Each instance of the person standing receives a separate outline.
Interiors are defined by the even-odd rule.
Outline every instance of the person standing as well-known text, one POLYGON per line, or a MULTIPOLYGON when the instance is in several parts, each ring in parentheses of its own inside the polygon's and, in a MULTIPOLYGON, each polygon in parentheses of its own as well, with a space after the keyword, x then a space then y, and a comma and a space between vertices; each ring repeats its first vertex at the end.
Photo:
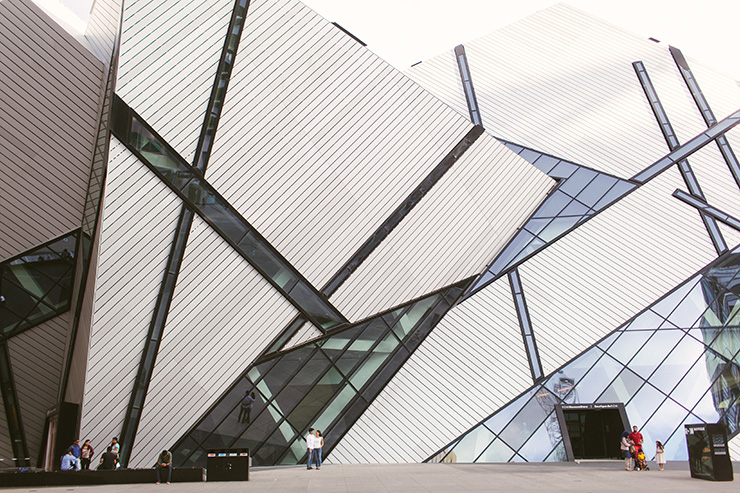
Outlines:
POLYGON ((319 470, 321 466, 322 460, 322 448, 324 444, 323 437, 320 430, 316 430, 314 440, 314 447, 313 451, 314 457, 314 462, 316 465, 316 469, 319 470))
POLYGON ((627 471, 632 471, 632 460, 630 452, 629 432, 626 429, 621 436, 620 444, 620 448, 622 452, 622 455, 625 461, 625 467, 627 471))
POLYGON ((313 469, 312 465, 314 444, 315 442, 314 429, 310 427, 308 434, 306 438, 308 453, 307 466, 307 470, 313 469))
POLYGON ((629 434, 629 438, 632 443, 635 447, 637 449, 636 452, 639 452, 642 448, 643 441, 643 437, 641 433, 639 433, 637 426, 633 426, 633 432, 629 434))
POLYGON ((666 461, 665 462, 664 448, 663 444, 659 441, 656 441, 656 453, 655 460, 659 466, 659 470, 663 472, 666 461))
POLYGON ((120 467, 120 445, 117 437, 113 437, 112 440, 110 447, 111 447, 111 452, 115 454, 116 458, 115 468, 116 466, 116 468, 120 467))
POLYGON ((108 446, 106 452, 102 454, 97 470, 115 470, 118 462, 118 456, 112 450, 112 446, 108 446))
POLYGON ((241 424, 243 422, 250 423, 251 419, 251 411, 253 407, 255 400, 255 392, 246 393, 241 402, 240 407, 240 412, 238 420, 241 424))
POLYGON ((81 466, 83 470, 89 470, 90 463, 92 458, 94 454, 94 450, 90 443, 90 439, 86 440, 81 448, 80 456, 81 466))
POLYGON ((81 463, 80 459, 81 451, 79 444, 79 439, 75 439, 71 445, 68 450, 74 458, 75 466, 76 470, 81 470, 81 463))
POLYGON ((156 466, 156 484, 160 484, 160 470, 163 468, 167 468, 168 472, 166 484, 170 484, 171 480, 172 472, 172 455, 167 449, 163 450, 158 459, 156 466))

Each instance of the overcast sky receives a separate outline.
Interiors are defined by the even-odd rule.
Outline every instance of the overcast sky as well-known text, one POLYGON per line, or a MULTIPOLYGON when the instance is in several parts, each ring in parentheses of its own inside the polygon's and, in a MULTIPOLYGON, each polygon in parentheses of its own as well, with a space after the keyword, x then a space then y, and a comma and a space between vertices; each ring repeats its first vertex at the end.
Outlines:
MULTIPOLYGON (((558 2, 553 0, 380 0, 362 2, 347 0, 304 0, 306 4, 331 21, 337 22, 367 44, 368 48, 398 68, 404 70, 414 63, 430 58, 461 43, 474 39, 558 2)), ((564 2, 641 36, 655 38, 680 48, 686 56, 697 59, 740 80, 740 42, 737 31, 740 20, 740 0, 567 0, 564 2)), ((81 17, 85 18, 93 0, 62 0, 81 17)), ((36 0, 41 3, 56 3, 60 0, 36 0)))

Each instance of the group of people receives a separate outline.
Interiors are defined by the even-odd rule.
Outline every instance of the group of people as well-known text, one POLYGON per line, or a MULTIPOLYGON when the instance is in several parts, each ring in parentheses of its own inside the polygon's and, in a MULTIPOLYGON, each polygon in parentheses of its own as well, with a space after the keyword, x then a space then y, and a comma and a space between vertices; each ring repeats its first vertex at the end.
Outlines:
MULTIPOLYGON (((60 470, 65 471, 72 471, 89 470, 92 459, 95 452, 89 440, 86 440, 82 446, 79 445, 79 439, 75 439, 68 449, 64 456, 62 456, 60 470)), ((113 437, 111 444, 107 448, 106 452, 102 454, 97 469, 102 470, 108 469, 112 470, 117 468, 119 464, 119 458, 120 446, 117 437, 113 437)))
POLYGON ((312 470, 315 463, 317 470, 320 469, 322 461, 322 449, 324 445, 324 440, 320 430, 315 430, 310 428, 306 439, 308 452, 307 470, 312 470))
MULTIPOLYGON (((649 470, 643 446, 643 436, 638 430, 638 426, 633 426, 633 432, 624 431, 621 437, 620 445, 625 463, 625 467, 627 471, 638 470, 649 470)), ((660 470, 663 471, 665 463, 664 446, 660 441, 656 441, 656 447, 655 460, 658 465, 660 470)))
MULTIPOLYGON (((89 440, 86 440, 82 446, 79 445, 79 439, 75 439, 73 443, 67 450, 64 456, 62 456, 60 470, 65 471, 72 471, 89 470, 92 458, 95 452, 89 440)), ((120 467, 119 452, 120 454, 120 444, 117 437, 114 437, 104 453, 101 455, 97 470, 113 470, 120 467)), ((172 454, 168 451, 164 449, 158 457, 156 465, 156 483, 159 484, 161 480, 160 469, 167 469, 167 474, 166 483, 170 484, 172 473, 172 454)))

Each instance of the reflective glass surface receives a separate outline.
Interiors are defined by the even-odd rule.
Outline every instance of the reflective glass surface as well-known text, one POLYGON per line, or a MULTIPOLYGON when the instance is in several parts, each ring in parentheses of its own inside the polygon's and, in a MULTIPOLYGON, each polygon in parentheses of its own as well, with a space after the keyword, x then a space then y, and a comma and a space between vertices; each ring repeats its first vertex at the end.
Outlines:
MULTIPOLYGON (((199 443, 202 450, 211 447, 249 447, 252 453, 254 465, 292 464, 305 460, 305 433, 309 427, 321 430, 326 440, 324 455, 328 455, 333 447, 401 366, 411 352, 457 299, 446 295, 453 293, 459 297, 462 292, 461 286, 454 286, 442 292, 433 294, 395 310, 332 332, 323 337, 269 357, 247 370, 244 375, 198 423, 194 430, 176 444, 174 450, 181 458, 192 452, 192 442, 199 443), (243 410, 241 405, 248 392, 256 395, 250 413, 243 410)), ((191 455, 181 465, 202 465, 202 454, 195 460, 191 455)))
POLYGON ((252 265, 257 269, 300 310, 302 314, 318 327, 325 329, 335 328, 348 322, 324 297, 299 275, 297 271, 205 180, 197 169, 190 166, 175 151, 165 144, 164 140, 121 100, 116 98, 114 108, 116 115, 113 133, 172 189, 185 201, 187 206, 200 216, 225 238, 252 265))
POLYGON ((553 178, 561 180, 557 187, 535 212, 532 217, 502 251, 476 283, 470 293, 480 290, 500 274, 508 270, 514 265, 552 242, 613 202, 633 190, 636 185, 616 177, 507 142, 501 141, 522 157, 553 178))
POLYGON ((0 264, 0 340, 4 340, 69 310, 70 306, 76 263, 75 257, 79 232, 79 230, 12 258, 0 264))
POLYGON ((496 412, 472 430, 487 428, 486 436, 496 435, 496 442, 512 448, 511 458, 501 459, 506 453, 497 453, 498 446, 465 451, 464 457, 477 456, 476 462, 510 460, 566 460, 559 422, 552 419, 551 409, 557 401, 569 404, 624 403, 629 422, 641 428, 648 453, 652 458, 655 439, 664 442, 667 460, 686 460, 687 456, 683 427, 683 423, 724 422, 730 438, 740 433, 740 328, 736 324, 739 308, 736 293, 740 293, 740 253, 734 252, 724 255, 608 336, 603 340, 549 376, 542 385, 532 387, 518 398, 496 412), (666 319, 675 320, 678 329, 666 319))

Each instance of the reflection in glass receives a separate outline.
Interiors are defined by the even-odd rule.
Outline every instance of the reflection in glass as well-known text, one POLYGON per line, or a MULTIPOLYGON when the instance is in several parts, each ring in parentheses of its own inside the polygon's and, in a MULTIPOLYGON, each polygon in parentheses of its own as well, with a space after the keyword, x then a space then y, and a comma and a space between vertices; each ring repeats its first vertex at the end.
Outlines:
POLYGON ((79 232, 76 231, 0 263, 0 340, 6 339, 69 310, 70 306, 76 263, 75 257, 79 232))
POLYGON ((302 279, 298 272, 204 179, 200 171, 187 163, 128 106, 117 96, 114 103, 115 118, 112 130, 114 135, 134 153, 186 202, 186 206, 198 214, 217 231, 252 265, 257 269, 300 310, 302 314, 318 327, 325 330, 349 323, 327 300, 306 281, 302 279))
MULTIPOLYGON (((255 465, 287 464, 303 461, 305 453, 304 435, 309 427, 322 429, 328 445, 324 452, 326 456, 409 356, 412 351, 456 300, 447 294, 455 293, 458 298, 467 281, 414 302, 402 308, 382 314, 344 329, 340 329, 284 352, 268 357, 245 372, 245 376, 202 418, 195 428, 202 443, 210 443, 203 433, 208 433, 224 446, 250 447, 255 465), (239 400, 234 394, 242 395, 248 389, 254 388, 259 395, 253 409, 251 422, 241 422, 234 417, 239 413, 239 400), (212 420, 213 416, 227 416, 219 424, 212 420)), ((173 449, 178 451, 183 443, 189 443, 184 437, 173 449)), ((199 465, 190 457, 182 465, 199 465)))

